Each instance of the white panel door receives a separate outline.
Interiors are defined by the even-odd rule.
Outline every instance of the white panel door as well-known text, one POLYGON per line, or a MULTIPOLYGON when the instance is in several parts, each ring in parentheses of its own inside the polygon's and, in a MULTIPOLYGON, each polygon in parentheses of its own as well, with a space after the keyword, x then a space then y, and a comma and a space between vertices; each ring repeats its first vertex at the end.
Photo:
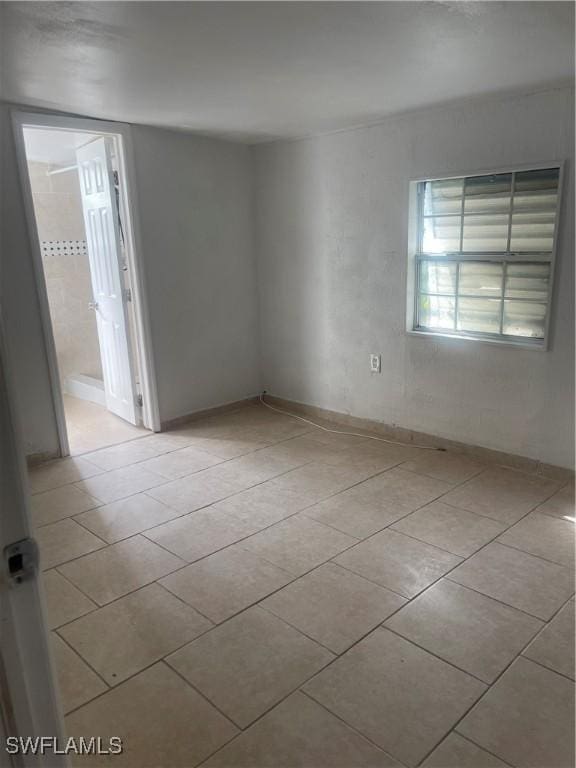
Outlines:
POLYGON ((107 139, 102 137, 76 150, 78 168, 93 292, 93 304, 96 314, 107 409, 132 423, 137 424, 136 388, 128 335, 128 323, 121 267, 121 245, 116 202, 107 139))

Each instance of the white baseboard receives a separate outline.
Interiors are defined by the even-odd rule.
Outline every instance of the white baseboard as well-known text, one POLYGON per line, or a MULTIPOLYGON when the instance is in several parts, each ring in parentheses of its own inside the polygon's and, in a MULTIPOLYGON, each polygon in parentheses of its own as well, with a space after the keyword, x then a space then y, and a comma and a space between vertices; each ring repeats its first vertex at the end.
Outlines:
POLYGON ((66 378, 64 382, 64 392, 74 397, 96 403, 106 407, 106 401, 103 381, 83 374, 76 374, 66 378))

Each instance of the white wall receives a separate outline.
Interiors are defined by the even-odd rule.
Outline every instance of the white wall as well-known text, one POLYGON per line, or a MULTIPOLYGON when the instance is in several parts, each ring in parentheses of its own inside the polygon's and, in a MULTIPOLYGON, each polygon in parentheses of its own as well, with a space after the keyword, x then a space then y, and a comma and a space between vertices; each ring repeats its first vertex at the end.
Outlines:
POLYGON ((0 301, 12 379, 17 397, 26 453, 55 455, 58 450, 58 436, 52 400, 50 382, 32 263, 32 257, 26 224, 9 110, 5 105, 0 104, 0 153, 1 157, 0 190, 0 301))
MULTIPOLYGON (((283 142, 254 148, 141 126, 133 129, 144 260, 162 420, 254 394, 263 386, 277 396, 568 466, 573 456, 574 282, 573 245, 573 96, 569 90, 512 98, 478 101, 393 119, 376 126, 293 142, 283 142), (414 177, 465 172, 568 158, 550 352, 543 353, 456 340, 413 338, 405 334, 405 292, 408 180, 414 177), (256 223, 260 320, 255 292, 252 170, 257 182, 256 223), (382 352, 382 375, 369 375, 368 353, 382 352), (261 331, 263 377, 259 377, 258 326, 261 331)), ((0 104, 3 191, 0 293, 29 454, 57 450, 56 425, 51 405, 49 381, 8 110, 0 104)))
POLYGON ((161 421, 165 421, 197 410, 255 395, 259 390, 257 302, 253 232, 253 195, 250 151, 247 146, 174 132, 135 126, 133 130, 142 241, 159 396, 161 421))
POLYGON ((565 89, 530 95, 468 102, 390 119, 379 125, 307 139, 254 147, 257 209, 257 241, 262 339, 263 386, 273 394, 300 402, 566 466, 573 465, 574 372, 573 91, 565 89), (458 174, 568 158, 561 224, 550 352, 540 352, 454 339, 416 338, 405 333, 408 191, 410 178, 458 174), (370 375, 367 359, 370 352, 382 353, 382 374, 370 375))
MULTIPOLYGON (((147 284, 153 348, 158 378, 160 417, 164 421, 204 408, 256 394, 259 390, 257 310, 252 206, 253 202, 250 150, 245 146, 159 129, 134 127, 133 132, 145 279, 147 284)), ((0 104, 2 163, 1 259, 0 290, 14 376, 17 383, 27 454, 56 453, 58 442, 30 251, 18 175, 9 106, 0 104)))

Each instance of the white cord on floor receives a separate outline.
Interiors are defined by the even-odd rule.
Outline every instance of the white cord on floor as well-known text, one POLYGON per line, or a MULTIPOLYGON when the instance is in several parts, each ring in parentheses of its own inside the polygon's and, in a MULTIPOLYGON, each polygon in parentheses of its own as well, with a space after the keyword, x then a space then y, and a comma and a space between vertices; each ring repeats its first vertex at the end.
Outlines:
POLYGON ((443 452, 447 450, 445 448, 412 444, 395 441, 390 440, 376 436, 340 430, 331 429, 320 425, 308 419, 278 408, 266 403, 264 399, 264 392, 259 397, 261 404, 272 410, 287 416, 297 419, 313 426, 326 432, 375 440, 390 444, 404 447, 443 452))

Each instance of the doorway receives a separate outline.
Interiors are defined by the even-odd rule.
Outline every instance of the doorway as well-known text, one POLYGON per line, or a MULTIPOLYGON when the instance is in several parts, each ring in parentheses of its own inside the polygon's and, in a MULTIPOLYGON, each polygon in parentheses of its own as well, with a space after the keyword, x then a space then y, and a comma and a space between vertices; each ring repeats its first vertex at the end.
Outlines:
POLYGON ((61 456, 82 454, 142 436, 159 428, 146 313, 142 309, 144 294, 135 245, 134 207, 130 198, 125 151, 126 136, 94 121, 20 114, 15 117, 31 238, 35 250, 38 293, 43 312, 44 330, 52 380, 53 406, 58 424, 61 456))

